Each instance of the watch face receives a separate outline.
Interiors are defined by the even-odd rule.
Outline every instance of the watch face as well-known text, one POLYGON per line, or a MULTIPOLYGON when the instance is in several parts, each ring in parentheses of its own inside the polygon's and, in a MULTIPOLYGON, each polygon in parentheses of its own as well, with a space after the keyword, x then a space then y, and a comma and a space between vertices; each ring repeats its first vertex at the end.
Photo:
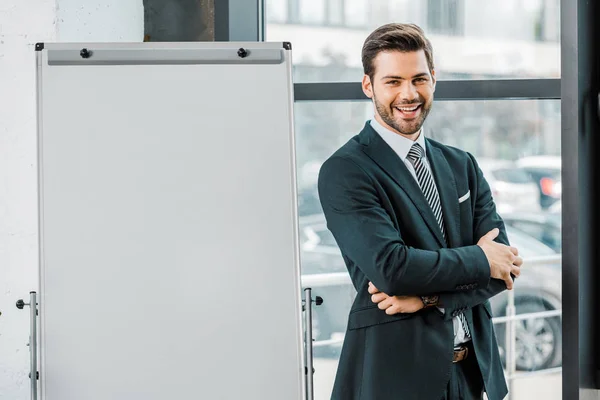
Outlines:
POLYGON ((422 297, 422 300, 426 306, 434 305, 437 303, 438 297, 439 296, 426 296, 422 297))

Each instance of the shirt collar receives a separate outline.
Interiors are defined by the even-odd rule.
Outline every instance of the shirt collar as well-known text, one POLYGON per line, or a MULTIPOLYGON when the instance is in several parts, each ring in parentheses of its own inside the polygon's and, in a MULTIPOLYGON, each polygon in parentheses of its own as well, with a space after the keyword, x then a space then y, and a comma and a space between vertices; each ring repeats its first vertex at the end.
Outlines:
POLYGON ((417 143, 424 149, 424 157, 426 157, 426 150, 425 139, 422 127, 419 135, 415 141, 407 138, 394 132, 380 124, 374 117, 370 122, 370 123, 373 128, 404 162, 406 160, 407 156, 413 144, 417 143))

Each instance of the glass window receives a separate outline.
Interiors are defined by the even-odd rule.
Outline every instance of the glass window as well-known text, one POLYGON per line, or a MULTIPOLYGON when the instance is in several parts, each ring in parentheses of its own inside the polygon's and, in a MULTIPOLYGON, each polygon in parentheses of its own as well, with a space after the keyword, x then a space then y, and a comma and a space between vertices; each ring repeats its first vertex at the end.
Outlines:
POLYGON ((531 180, 525 171, 517 168, 502 168, 496 170, 492 173, 495 178, 501 181, 512 183, 530 183, 531 180))
MULTIPOLYGON (((524 179, 523 171, 514 167, 520 159, 530 166, 536 160, 560 157, 560 100, 499 100, 495 101, 436 101, 425 125, 427 136, 448 145, 455 146, 470 152, 479 160, 492 161, 501 166, 499 175, 514 183, 508 186, 497 185, 498 196, 497 205, 505 209, 538 210, 506 214, 507 234, 512 245, 518 248, 526 263, 514 289, 517 314, 561 309, 561 284, 560 243, 554 240, 560 229, 530 229, 517 222, 541 215, 549 223, 559 223, 560 215, 540 211, 540 197, 513 195, 517 184, 537 192, 531 180, 524 179)), ((300 208, 300 222, 302 241, 301 261, 303 282, 309 282, 315 295, 324 297, 324 303, 314 309, 315 330, 315 399, 322 400, 330 398, 338 360, 345 333, 348 314, 356 293, 347 274, 345 263, 333 235, 328 231, 318 198, 316 184, 320 166, 332 153, 358 133, 374 112, 369 101, 349 102, 295 102, 295 122, 299 193, 305 206, 300 208)), ((560 399, 561 371, 551 369, 562 365, 561 343, 562 335, 560 316, 516 321, 516 352, 517 372, 513 387, 513 399, 520 400, 535 398, 560 399), (523 372, 547 370, 544 375, 524 376, 523 372)), ((508 293, 504 292, 490 299, 495 317, 505 316, 508 293)), ((496 330, 501 356, 505 357, 505 324, 497 322, 496 330)))
POLYGON ((343 5, 342 7, 343 0, 328 0, 328 20, 329 24, 334 26, 337 25, 342 25, 343 21, 343 5))
POLYGON ((511 226, 520 230, 535 238, 551 248, 556 252, 561 252, 562 235, 561 230, 561 222, 560 213, 550 213, 546 212, 541 214, 532 214, 516 213, 502 214, 502 218, 507 226, 511 226))
MULTIPOLYGON (((310 25, 325 25, 325 0, 300 0, 299 12, 300 18, 300 23, 310 25)), ((267 15, 268 13, 268 7, 267 9, 267 15)))
POLYGON ((464 21, 463 6, 464 2, 461 0, 428 0, 427 21, 428 22, 427 27, 431 33, 438 33, 450 35, 459 35, 463 33, 464 29, 464 21))
POLYGON ((267 8, 269 11, 266 15, 268 22, 280 23, 284 23, 288 21, 288 0, 266 0, 267 8))
MULTIPOLYGON (((418 1, 392 0, 374 3, 364 0, 344 0, 344 23, 340 25, 337 19, 325 20, 325 0, 290 0, 290 4, 298 5, 302 16, 301 24, 278 23, 268 18, 265 37, 270 41, 291 41, 294 51, 294 63, 296 68, 319 69, 319 73, 295 73, 296 82, 316 82, 329 80, 342 81, 358 81, 362 79, 361 48, 368 34, 375 28, 388 22, 407 22, 416 23, 424 28, 432 43, 438 79, 500 79, 523 78, 560 78, 559 9, 559 0, 509 0, 491 5, 486 2, 459 0, 440 0, 418 1)), ((268 0, 266 9, 267 17, 273 10, 273 0, 268 0)), ((333 0, 330 10, 336 10, 338 0, 333 0)))
POLYGON ((506 229, 511 245, 517 247, 521 256, 525 258, 534 257, 554 255, 556 252, 531 235, 522 230, 509 225, 506 229))
POLYGON ((371 2, 367 0, 345 0, 345 5, 344 9, 345 13, 345 25, 348 27, 360 27, 362 28, 368 26, 369 18, 369 5, 371 2))

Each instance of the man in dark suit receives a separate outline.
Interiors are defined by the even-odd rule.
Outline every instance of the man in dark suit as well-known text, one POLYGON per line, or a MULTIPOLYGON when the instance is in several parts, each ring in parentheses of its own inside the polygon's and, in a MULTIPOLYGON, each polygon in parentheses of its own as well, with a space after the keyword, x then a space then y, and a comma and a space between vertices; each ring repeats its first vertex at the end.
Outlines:
POLYGON ((336 400, 397 400, 481 399, 484 390, 490 400, 501 400, 508 393, 493 327, 489 298, 513 286, 513 279, 519 276, 522 260, 516 248, 509 246, 503 222, 497 214, 489 187, 472 155, 424 137, 422 126, 432 106, 436 81, 431 44, 416 25, 390 24, 376 29, 365 41, 362 52, 364 72, 363 91, 374 102, 375 118, 367 122, 361 132, 344 145, 323 164, 319 176, 319 193, 328 226, 336 239, 357 292, 351 311, 332 396, 336 400))

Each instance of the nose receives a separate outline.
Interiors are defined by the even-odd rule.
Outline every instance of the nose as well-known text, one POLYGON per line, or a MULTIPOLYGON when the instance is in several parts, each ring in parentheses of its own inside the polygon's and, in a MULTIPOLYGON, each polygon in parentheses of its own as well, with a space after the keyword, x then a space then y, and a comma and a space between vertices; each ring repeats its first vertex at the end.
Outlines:
POLYGON ((400 85, 400 90, 398 94, 398 100, 404 103, 409 103, 414 102, 419 98, 418 93, 415 86, 412 82, 407 80, 408 81, 403 82, 401 86, 400 85))

